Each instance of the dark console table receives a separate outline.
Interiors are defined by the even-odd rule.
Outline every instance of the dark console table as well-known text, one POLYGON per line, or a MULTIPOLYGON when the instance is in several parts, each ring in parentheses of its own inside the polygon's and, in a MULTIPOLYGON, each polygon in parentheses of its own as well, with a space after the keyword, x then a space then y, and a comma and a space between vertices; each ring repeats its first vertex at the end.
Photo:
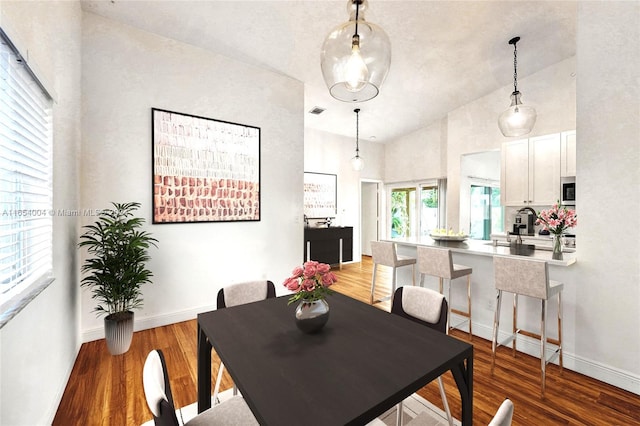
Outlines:
POLYGON ((304 257, 303 261, 312 260, 333 265, 340 265, 344 262, 353 260, 353 227, 336 227, 320 228, 306 227, 304 230, 304 257))

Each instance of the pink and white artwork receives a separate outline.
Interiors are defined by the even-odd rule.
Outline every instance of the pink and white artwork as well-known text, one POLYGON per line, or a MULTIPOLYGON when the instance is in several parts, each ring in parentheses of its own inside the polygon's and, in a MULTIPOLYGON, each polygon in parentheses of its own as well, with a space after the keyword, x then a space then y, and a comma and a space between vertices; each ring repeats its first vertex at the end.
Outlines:
POLYGON ((152 108, 153 168, 153 223, 245 221, 260 221, 260 128, 152 108))

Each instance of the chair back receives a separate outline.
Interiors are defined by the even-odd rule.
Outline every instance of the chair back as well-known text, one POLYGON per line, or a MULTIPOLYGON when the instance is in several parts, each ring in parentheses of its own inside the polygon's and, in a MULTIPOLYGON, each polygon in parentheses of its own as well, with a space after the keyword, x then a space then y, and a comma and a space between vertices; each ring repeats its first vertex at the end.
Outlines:
POLYGON ((547 300, 549 296, 549 289, 548 266, 547 262, 541 260, 500 256, 494 256, 494 266, 495 286, 497 290, 507 291, 512 293, 524 295, 540 299, 547 300))
POLYGON ((421 287, 411 286, 404 286, 397 289, 394 294, 391 309, 391 313, 401 316, 423 325, 446 334, 446 329, 448 306, 445 297, 440 293, 433 290, 421 287))
POLYGON ((165 360, 161 350, 152 350, 147 357, 143 369, 143 387, 147 404, 154 417, 154 422, 156 426, 178 426, 179 424, 177 419, 166 366, 165 360))
POLYGON ((514 412, 514 406, 511 400, 507 398, 503 402, 496 413, 492 420, 488 426, 509 426, 512 424, 512 420, 514 412))
POLYGON ((250 303, 276 297, 275 296, 275 287, 272 281, 262 280, 264 281, 255 281, 239 283, 228 286, 219 290, 217 297, 217 307, 218 309, 250 303))
POLYGON ((417 257, 418 269, 420 273, 432 276, 445 278, 446 279, 451 279, 453 274, 453 263, 451 249, 419 246, 417 248, 417 257))
POLYGON ((371 241, 371 245, 372 257, 373 263, 376 264, 393 267, 396 266, 398 260, 397 255, 395 243, 386 241, 371 241))

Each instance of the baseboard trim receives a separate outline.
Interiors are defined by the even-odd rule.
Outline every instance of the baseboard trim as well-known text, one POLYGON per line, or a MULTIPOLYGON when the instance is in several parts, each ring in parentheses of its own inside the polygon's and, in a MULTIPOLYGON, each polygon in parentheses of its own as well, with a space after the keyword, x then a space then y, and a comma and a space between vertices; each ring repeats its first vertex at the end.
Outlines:
MULTIPOLYGON (((215 310, 215 306, 209 305, 199 307, 166 314, 151 316, 140 317, 140 313, 136 312, 134 323, 134 332, 172 324, 185 321, 196 319, 199 313, 215 310)), ((104 326, 85 330, 81 334, 81 338, 83 343, 97 340, 105 338, 104 326)))
MULTIPOLYGON (((613 368, 607 365, 582 357, 577 356, 565 350, 563 352, 563 367, 633 393, 640 395, 640 377, 629 372, 613 368)), ((519 352, 523 352, 536 358, 540 358, 540 350, 539 341, 526 336, 518 335, 517 342, 517 347, 519 352)), ((473 327, 474 335, 485 339, 491 341, 493 332, 492 328, 485 325, 473 322, 473 327)), ((509 337, 510 333, 506 332, 499 332, 498 341, 503 341, 509 337)), ((548 350, 547 357, 554 351, 548 350)), ((553 363, 558 364, 557 358, 553 363)))

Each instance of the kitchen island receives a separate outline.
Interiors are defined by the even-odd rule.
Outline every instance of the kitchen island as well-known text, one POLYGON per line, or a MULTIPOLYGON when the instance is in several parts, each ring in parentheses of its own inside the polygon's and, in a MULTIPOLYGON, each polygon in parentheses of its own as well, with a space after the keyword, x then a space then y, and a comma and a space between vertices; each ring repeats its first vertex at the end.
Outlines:
MULTIPOLYGON (((577 262, 577 252, 573 249, 563 255, 563 260, 552 260, 552 253, 548 247, 538 247, 532 251, 528 251, 527 256, 513 254, 510 246, 503 241, 498 241, 496 246, 493 241, 467 240, 462 242, 448 241, 436 241, 429 237, 410 237, 385 239, 397 243, 397 251, 399 255, 417 257, 417 246, 441 247, 451 249, 454 263, 465 265, 474 269, 471 278, 472 286, 472 318, 474 335, 491 341, 496 299, 493 266, 493 256, 498 255, 525 257, 547 261, 550 279, 563 282, 565 286, 563 292, 563 345, 566 350, 574 347, 574 334, 577 308, 574 303, 577 289, 571 266, 577 262)), ((539 332, 540 322, 540 300, 519 296, 518 303, 519 318, 518 326, 523 329, 539 332)), ((503 300, 501 314, 501 332, 498 340, 501 341, 508 337, 512 322, 511 298, 508 292, 503 300)), ((460 283, 454 282, 450 304, 455 309, 466 310, 466 286, 463 279, 460 283)), ((518 336, 518 350, 539 358, 539 341, 525 336, 518 336)), ((409 268, 399 268, 397 285, 411 285, 411 273, 409 268)), ((438 278, 425 276, 424 287, 439 291, 438 278)), ((548 318, 555 318, 558 304, 551 302, 548 309, 548 318)), ((456 325, 464 318, 452 314, 451 324, 456 325)), ((548 335, 552 338, 558 338, 554 327, 548 327, 548 335)), ((416 286, 420 282, 418 269, 416 267, 416 286)), ((571 361, 567 366, 567 359, 565 355, 565 367, 571 368, 571 361)), ((448 289, 445 283, 445 295, 448 289)))
MULTIPOLYGON (((523 250, 520 252, 528 254, 517 254, 513 253, 513 245, 498 240, 497 244, 492 241, 478 240, 467 240, 462 242, 450 241, 437 241, 429 237, 407 237, 405 238, 397 238, 385 240, 394 242, 401 246, 412 247, 423 246, 449 248, 455 253, 470 254, 484 256, 492 256, 497 255, 527 257, 534 259, 547 261, 549 265, 560 266, 569 266, 573 264, 577 261, 575 250, 569 249, 570 251, 563 253, 563 260, 556 260, 552 259, 552 252, 549 247, 543 246, 538 246, 533 250, 523 250)), ((526 243, 521 246, 527 246, 526 243)))

